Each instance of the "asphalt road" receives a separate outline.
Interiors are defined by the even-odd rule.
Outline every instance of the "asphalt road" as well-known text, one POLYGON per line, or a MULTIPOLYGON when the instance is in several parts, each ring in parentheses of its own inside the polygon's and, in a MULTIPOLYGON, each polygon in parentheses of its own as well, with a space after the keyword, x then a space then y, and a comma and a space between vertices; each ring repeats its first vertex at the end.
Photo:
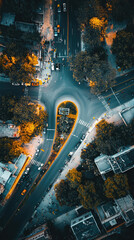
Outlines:
MULTIPOLYGON (((44 143, 43 142, 42 147, 46 152, 40 152, 38 156, 34 159, 44 164, 50 153, 52 145, 52 140, 54 135, 56 106, 64 99, 72 100, 77 104, 79 111, 78 120, 73 133, 68 142, 54 163, 29 198, 23 207, 19 211, 15 212, 16 209, 23 197, 21 193, 24 188, 29 189, 35 177, 37 176, 39 172, 37 166, 31 164, 29 175, 18 187, 11 198, 1 212, 1 217, 0 226, 5 228, 1 235, 1 240, 12 240, 17 239, 17 237, 21 232, 24 226, 31 217, 37 205, 41 200, 43 195, 45 195, 49 185, 55 181, 59 174, 59 170, 64 166, 66 158, 69 152, 73 150, 75 146, 79 141, 80 137, 87 131, 89 125, 93 124, 93 117, 98 118, 102 113, 106 111, 105 107, 98 98, 90 93, 90 89, 84 84, 79 85, 78 83, 74 81, 66 60, 64 66, 61 65, 60 71, 54 71, 52 74, 52 80, 48 87, 41 86, 39 92, 39 87, 28 87, 28 94, 34 99, 38 99, 38 95, 41 102, 44 103, 47 109, 49 117, 48 122, 48 128, 44 143), (30 179, 32 179, 30 185, 26 186, 30 179)), ((69 14, 69 33, 67 31, 67 13, 55 13, 55 24, 60 24, 61 30, 59 36, 55 38, 55 46, 57 50, 57 57, 56 62, 62 62, 62 55, 65 59, 67 55, 67 39, 69 34, 69 55, 77 53, 80 49, 80 34, 76 23, 73 18, 73 14, 69 14)), ((117 96, 122 104, 131 99, 133 92, 133 86, 129 87, 129 85, 133 84, 133 80, 127 80, 133 78, 134 72, 132 72, 127 76, 117 78, 117 83, 124 82, 116 86, 112 89, 118 94, 117 96)), ((119 105, 119 103, 115 97, 111 93, 111 89, 107 93, 102 94, 111 109, 119 105)), ((10 87, 15 95, 20 91, 20 94, 24 94, 20 87, 16 87, 9 84, 2 84, 2 89, 0 83, 0 94, 3 96, 7 89, 10 94, 10 87)))

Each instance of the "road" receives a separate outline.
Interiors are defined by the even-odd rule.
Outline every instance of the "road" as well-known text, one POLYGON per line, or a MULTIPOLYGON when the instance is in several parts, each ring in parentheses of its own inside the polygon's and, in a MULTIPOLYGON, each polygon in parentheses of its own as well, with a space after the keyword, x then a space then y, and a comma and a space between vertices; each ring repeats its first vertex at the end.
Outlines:
MULTIPOLYGON (((65 66, 61 65, 60 71, 54 71, 52 74, 52 80, 48 86, 48 87, 43 86, 39 87, 28 87, 28 94, 33 99, 38 99, 38 94, 41 101, 46 107, 49 115, 48 124, 48 130, 41 148, 45 149, 45 153, 40 151, 39 155, 34 158, 37 162, 45 163, 50 153, 54 134, 55 124, 55 119, 56 107, 58 103, 65 99, 72 100, 77 104, 79 111, 78 120, 73 133, 68 142, 60 154, 42 180, 25 203, 23 207, 16 212, 20 202, 25 197, 20 194, 24 188, 29 189, 39 172, 37 166, 31 163, 29 175, 18 187, 1 212, 1 217, 0 226, 5 227, 1 235, 1 240, 14 240, 21 232, 24 226, 29 221, 36 207, 41 200, 43 195, 45 195, 49 185, 54 182, 57 177, 58 177, 59 171, 65 164, 66 157, 70 151, 72 151, 82 135, 87 131, 88 128, 94 121, 93 117, 98 118, 102 113, 106 111, 106 104, 112 108, 117 107, 119 103, 110 90, 102 95, 106 102, 105 104, 95 96, 90 93, 90 89, 84 84, 79 85, 78 83, 74 81, 73 76, 65 59, 64 61, 65 66), (29 186, 26 186, 30 179, 31 182, 29 186)), ((80 33, 76 21, 74 21, 74 16, 69 12, 74 10, 70 8, 68 13, 58 13, 55 5, 55 18, 54 23, 61 25, 61 31, 58 37, 55 38, 55 47, 57 50, 57 57, 55 61, 61 63, 63 58, 67 59, 67 54, 74 55, 80 50, 80 33), (67 14, 69 14, 69 27, 68 24, 68 18, 67 14)), ((122 104, 131 99, 133 92, 133 87, 126 87, 133 84, 133 80, 128 80, 134 77, 134 72, 132 72, 127 76, 117 78, 117 83, 124 82, 116 86, 112 89, 118 94, 117 96, 122 104)), ((3 84, 1 94, 4 92, 8 85, 9 93, 11 85, 3 84)), ((15 93, 21 88, 13 86, 14 92, 15 93)))

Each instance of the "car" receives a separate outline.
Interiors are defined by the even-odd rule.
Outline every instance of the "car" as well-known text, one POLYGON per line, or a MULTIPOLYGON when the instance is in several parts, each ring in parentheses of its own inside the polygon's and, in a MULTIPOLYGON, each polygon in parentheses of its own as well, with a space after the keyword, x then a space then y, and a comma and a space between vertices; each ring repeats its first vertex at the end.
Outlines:
POLYGON ((66 4, 67 3, 63 3, 63 12, 66 12, 67 11, 66 4))
POLYGON ((21 195, 24 195, 25 194, 27 190, 25 188, 21 193, 21 195))
POLYGON ((51 70, 54 71, 54 63, 51 63, 51 70))
POLYGON ((60 64, 58 62, 56 65, 56 70, 58 70, 59 72, 60 68, 60 64))
POLYGON ((41 170, 41 167, 38 167, 38 170, 41 170))
POLYGON ((57 29, 57 27, 54 27, 54 35, 55 37, 58 36, 57 29))
POLYGON ((25 174, 29 174, 28 173, 30 169, 29 167, 27 168, 26 169, 25 174))
POLYGON ((13 81, 12 85, 17 86, 21 85, 19 84, 21 83, 14 83, 13 81))
POLYGON ((59 14, 61 12, 61 8, 60 4, 57 4, 57 10, 59 14))
POLYGON ((41 163, 41 167, 42 166, 45 164, 41 163))
POLYGON ((57 33, 60 33, 60 25, 58 23, 57 28, 57 33))

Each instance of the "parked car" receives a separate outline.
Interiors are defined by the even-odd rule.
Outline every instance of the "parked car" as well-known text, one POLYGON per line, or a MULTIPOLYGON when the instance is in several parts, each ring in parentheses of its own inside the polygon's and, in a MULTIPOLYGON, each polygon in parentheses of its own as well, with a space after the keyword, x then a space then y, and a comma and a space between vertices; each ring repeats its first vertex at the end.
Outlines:
POLYGON ((67 11, 66 4, 67 3, 63 3, 63 12, 66 12, 67 11))
POLYGON ((58 62, 56 65, 56 70, 58 70, 59 72, 60 68, 60 64, 58 62))
POLYGON ((54 63, 51 63, 51 70, 54 71, 54 63))

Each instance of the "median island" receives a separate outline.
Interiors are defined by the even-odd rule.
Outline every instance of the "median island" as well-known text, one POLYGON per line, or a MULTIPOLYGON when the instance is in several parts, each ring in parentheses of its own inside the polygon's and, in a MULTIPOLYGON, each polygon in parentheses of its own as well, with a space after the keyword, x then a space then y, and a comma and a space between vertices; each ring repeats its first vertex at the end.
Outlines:
POLYGON ((37 184, 41 181, 44 176, 44 175, 50 167, 65 145, 69 138, 75 126, 76 120, 77 122, 78 113, 78 109, 76 105, 73 102, 69 101, 64 101, 58 105, 56 112, 56 117, 55 132, 52 149, 50 155, 48 159, 42 168, 41 172, 40 173, 36 179, 33 187, 32 190, 34 190, 37 184))

